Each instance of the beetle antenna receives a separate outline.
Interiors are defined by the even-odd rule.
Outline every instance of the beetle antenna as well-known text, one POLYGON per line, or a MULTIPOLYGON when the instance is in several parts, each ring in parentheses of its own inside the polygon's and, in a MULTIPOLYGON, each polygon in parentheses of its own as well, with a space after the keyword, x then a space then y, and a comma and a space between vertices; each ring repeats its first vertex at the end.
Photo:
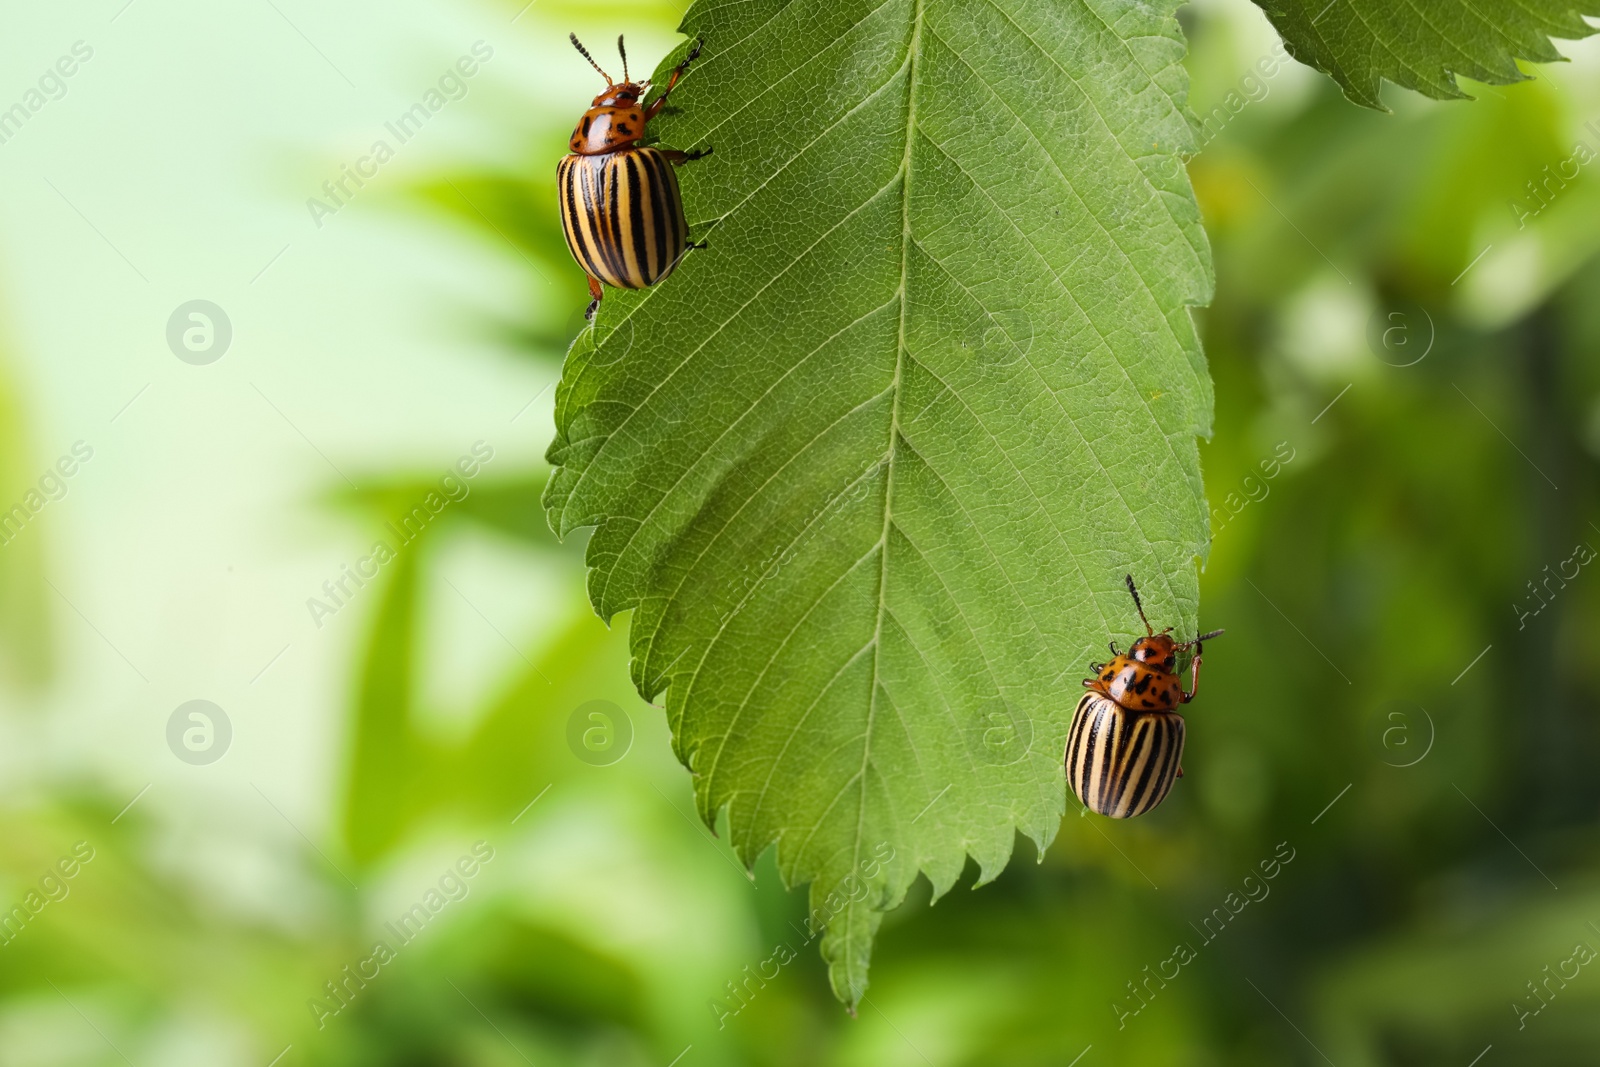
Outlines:
POLYGON ((1178 644, 1174 647, 1181 648, 1185 648, 1199 645, 1203 642, 1221 636, 1226 632, 1222 628, 1202 635, 1190 641, 1178 644))
POLYGON ((1133 598, 1138 612, 1147 629, 1147 635, 1153 636, 1154 632, 1146 616, 1132 576, 1130 574, 1125 576, 1125 581, 1128 589, 1133 598))
POLYGON ((574 33, 570 33, 569 38, 574 46, 594 68, 602 76, 606 78, 608 85, 615 84, 611 76, 604 71, 593 58, 586 48, 581 43, 574 33))
POLYGON ((624 64, 624 80, 631 83, 631 78, 628 71, 628 63, 625 50, 623 36, 619 34, 618 45, 618 50, 624 64))

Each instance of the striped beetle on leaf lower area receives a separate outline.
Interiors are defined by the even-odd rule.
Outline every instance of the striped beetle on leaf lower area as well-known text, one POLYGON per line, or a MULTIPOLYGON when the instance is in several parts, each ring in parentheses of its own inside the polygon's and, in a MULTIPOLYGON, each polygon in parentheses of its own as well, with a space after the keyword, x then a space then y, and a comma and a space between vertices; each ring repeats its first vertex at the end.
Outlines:
POLYGON ((1182 771, 1181 760, 1185 736, 1184 718, 1175 710, 1196 695, 1203 641, 1222 635, 1221 629, 1181 643, 1170 637, 1170 627, 1156 634, 1145 615, 1131 574, 1124 579, 1148 633, 1120 655, 1112 642, 1110 650, 1115 658, 1108 664, 1090 664, 1097 676, 1083 682, 1087 690, 1076 708, 1065 750, 1066 775, 1072 790, 1090 811, 1113 818, 1131 818, 1151 810, 1163 800, 1182 771), (1175 671, 1177 651, 1193 647, 1191 688, 1185 692, 1175 671))

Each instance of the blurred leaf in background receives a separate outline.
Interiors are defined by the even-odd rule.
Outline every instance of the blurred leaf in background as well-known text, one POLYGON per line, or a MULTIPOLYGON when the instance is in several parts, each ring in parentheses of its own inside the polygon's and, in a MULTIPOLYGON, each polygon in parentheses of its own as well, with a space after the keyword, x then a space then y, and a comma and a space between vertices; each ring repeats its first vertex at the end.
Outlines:
POLYGON ((12 362, 7 351, 0 350, 0 653, 7 675, 25 690, 35 689, 50 679, 54 657, 45 607, 46 589, 44 575, 46 532, 34 526, 49 503, 70 491, 70 481, 53 467, 56 457, 35 461, 23 396, 12 377, 12 362))

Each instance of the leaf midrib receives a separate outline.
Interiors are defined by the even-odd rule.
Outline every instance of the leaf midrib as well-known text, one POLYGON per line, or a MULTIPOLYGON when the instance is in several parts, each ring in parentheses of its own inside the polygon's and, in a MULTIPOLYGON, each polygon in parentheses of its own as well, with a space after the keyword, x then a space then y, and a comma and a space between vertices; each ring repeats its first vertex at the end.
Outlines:
MULTIPOLYGON (((884 392, 893 394, 891 402, 891 422, 886 451, 888 469, 885 476, 884 519, 882 531, 875 550, 880 552, 878 607, 874 636, 871 643, 874 653, 871 693, 869 699, 867 734, 868 740, 864 745, 862 770, 852 780, 863 776, 870 757, 870 733, 874 716, 878 678, 878 662, 886 586, 888 532, 892 524, 891 498, 893 479, 894 459, 899 432, 899 413, 908 304, 906 298, 910 235, 909 181, 910 165, 915 128, 914 106, 917 66, 917 53, 924 14, 924 0, 915 0, 912 29, 906 61, 889 80, 866 96, 840 118, 839 123, 863 106, 892 82, 902 69, 906 71, 907 93, 906 146, 901 167, 896 177, 901 182, 902 212, 902 249, 901 280, 897 295, 901 303, 895 369, 889 386, 884 392)), ((711 764, 706 770, 705 795, 709 798, 714 792, 715 773, 738 719, 749 702, 749 692, 722 735, 711 764)), ((685 702, 710 651, 715 643, 714 639, 707 643, 707 648, 688 683, 684 695, 685 702)), ((862 830, 858 817, 858 830, 853 848, 853 860, 859 858, 859 844, 862 830)), ((881 194, 881 189, 851 212, 847 219, 857 213, 881 194)), ((841 575, 841 579, 854 571, 859 560, 841 575)), ((822 823, 820 819, 808 837, 813 836, 822 823)), ((858 650, 847 662, 854 662, 862 650, 858 650)), ((865 802, 860 807, 860 818, 864 818, 865 802)), ((882 310, 881 306, 868 313, 873 315, 882 310)), ((771 667, 771 657, 761 674, 771 667)), ((804 258, 803 254, 793 261, 798 262, 804 258)), ((804 147, 794 158, 804 154, 804 147)), ((828 132, 824 131, 811 144, 828 132)), ((837 122, 830 126, 829 131, 837 126, 837 122)), ((805 614, 815 609, 815 603, 805 614)), ((885 394, 878 393, 874 399, 885 394)), ((836 587, 837 581, 829 589, 836 587)))
MULTIPOLYGON (((893 396, 888 440, 889 460, 885 480, 883 525, 879 541, 880 563, 878 600, 873 641, 873 663, 861 767, 855 778, 858 800, 858 820, 852 843, 851 871, 859 868, 864 829, 873 733, 878 708, 883 621, 888 611, 886 601, 890 547, 889 537, 893 524, 893 496, 900 438, 900 412, 903 393, 903 370, 906 353, 907 318, 909 313, 908 278, 912 241, 910 207, 912 170, 916 133, 916 113, 920 46, 926 0, 916 0, 908 49, 907 95, 904 154, 901 171, 902 223, 901 274, 899 290, 901 305, 894 376, 891 385, 893 396)), ((856 938, 846 938, 846 975, 854 970, 856 938)), ((808 836, 806 846, 822 824, 820 817, 808 836)))

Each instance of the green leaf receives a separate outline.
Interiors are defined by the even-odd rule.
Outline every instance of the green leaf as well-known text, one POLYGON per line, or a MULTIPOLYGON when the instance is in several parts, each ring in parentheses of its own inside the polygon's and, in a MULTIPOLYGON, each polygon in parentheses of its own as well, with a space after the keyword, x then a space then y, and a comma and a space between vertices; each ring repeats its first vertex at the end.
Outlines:
POLYGON ((1600 3, 1591 0, 1281 0, 1256 0, 1283 37, 1293 57, 1332 76, 1352 101, 1386 111, 1380 97, 1380 82, 1384 78, 1437 99, 1467 98, 1456 82, 1457 74, 1490 84, 1505 84, 1526 79, 1515 60, 1546 63, 1562 60, 1550 38, 1580 39, 1594 32, 1581 15, 1600 15, 1600 3))
POLYGON ((1060 750, 1088 659, 1138 625, 1121 576, 1135 573, 1159 622, 1193 633, 1206 524, 1195 437, 1209 430, 1211 391, 1189 309, 1211 294, 1209 254, 1181 157, 1193 148, 1175 0, 758 0, 695 5, 682 27, 706 49, 653 131, 678 148, 716 147, 681 174, 691 226, 711 244, 647 293, 608 292, 596 326, 573 344, 559 389, 547 510, 559 535, 592 525, 590 597, 603 618, 632 608, 633 679, 647 700, 666 689, 668 719, 707 823, 726 806, 734 846, 747 863, 776 841, 778 868, 790 884, 809 882, 835 992, 852 1005, 863 994, 873 932, 920 871, 943 894, 972 857, 986 882, 1007 864, 1018 829, 1043 847, 1053 837, 1066 802, 1060 750))

